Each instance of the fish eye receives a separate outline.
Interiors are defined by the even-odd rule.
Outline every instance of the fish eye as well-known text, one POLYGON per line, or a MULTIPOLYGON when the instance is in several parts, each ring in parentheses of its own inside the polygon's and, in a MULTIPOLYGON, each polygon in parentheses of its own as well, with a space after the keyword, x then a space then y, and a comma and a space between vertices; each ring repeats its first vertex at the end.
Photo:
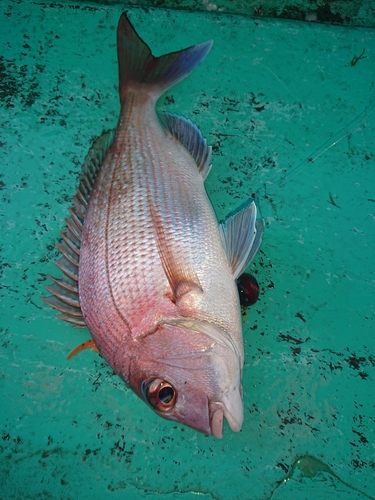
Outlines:
POLYGON ((160 379, 153 379, 148 382, 144 381, 141 386, 142 392, 144 396, 147 401, 155 410, 165 412, 171 410, 175 406, 177 397, 177 393, 173 386, 167 381, 160 379))

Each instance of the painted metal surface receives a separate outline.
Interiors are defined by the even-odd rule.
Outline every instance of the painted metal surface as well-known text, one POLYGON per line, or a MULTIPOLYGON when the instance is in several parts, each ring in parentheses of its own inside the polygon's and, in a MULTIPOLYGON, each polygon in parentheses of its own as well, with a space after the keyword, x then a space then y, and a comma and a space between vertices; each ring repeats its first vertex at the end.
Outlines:
MULTIPOLYGON (((174 9, 215 13, 236 14, 261 18, 285 19, 317 23, 321 23, 345 26, 370 27, 375 27, 375 12, 373 0, 352 0, 348 1, 336 0, 323 1, 319 0, 253 0, 249 1, 237 0, 134 0, 130 3, 125 0, 104 0, 92 0, 93 3, 111 5, 121 5, 135 4, 139 7, 174 9)), ((69 0, 62 0, 58 3, 70 3, 69 0)), ((81 5, 87 4, 86 0, 80 0, 81 5)), ((41 0, 35 0, 42 4, 46 3, 41 0)))
POLYGON ((374 258, 375 182, 374 165, 374 32, 370 30, 160 10, 131 10, 131 14, 157 55, 212 38, 216 42, 207 63, 159 101, 159 108, 185 115, 198 124, 215 151, 207 188, 220 219, 255 192, 268 225, 260 256, 249 271, 256 275, 262 291, 259 301, 246 313, 244 329, 246 364, 244 381, 245 419, 241 434, 225 433, 222 442, 160 420, 129 391, 94 352, 86 351, 67 362, 66 355, 88 335, 63 324, 38 299, 47 281, 42 273, 53 273, 57 251, 53 246, 68 213, 82 161, 93 138, 116 124, 118 109, 115 27, 121 10, 117 7, 25 4, 5 1, 0 5, 1 77, 0 87, 2 240, 1 357, 1 497, 8 499, 63 498, 137 498, 222 499, 310 498, 375 499, 375 413, 374 258), (364 48, 366 57, 353 63, 364 48))

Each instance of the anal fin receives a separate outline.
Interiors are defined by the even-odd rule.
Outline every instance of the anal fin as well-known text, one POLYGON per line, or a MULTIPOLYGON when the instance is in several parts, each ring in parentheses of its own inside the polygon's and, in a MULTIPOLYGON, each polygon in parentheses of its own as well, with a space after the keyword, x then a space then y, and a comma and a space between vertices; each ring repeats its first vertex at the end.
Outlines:
POLYGON ((197 165, 198 170, 205 181, 211 169, 211 158, 212 150, 211 146, 208 146, 206 140, 196 125, 186 118, 166 112, 158 113, 160 121, 164 128, 170 132, 189 152, 191 154, 197 165))

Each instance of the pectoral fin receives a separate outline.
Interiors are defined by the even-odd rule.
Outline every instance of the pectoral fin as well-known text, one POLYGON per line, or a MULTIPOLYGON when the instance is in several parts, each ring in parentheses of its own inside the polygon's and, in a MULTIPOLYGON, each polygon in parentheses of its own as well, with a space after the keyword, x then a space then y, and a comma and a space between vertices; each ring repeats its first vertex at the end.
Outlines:
POLYGON ((173 253, 173 249, 164 243, 163 245, 158 239, 158 247, 164 271, 168 280, 173 296, 173 301, 177 303, 186 295, 192 293, 196 293, 201 294, 203 291, 198 278, 194 270, 188 263, 178 258, 178 256, 173 253))
POLYGON ((197 275, 192 265, 188 255, 184 253, 183 249, 177 248, 173 245, 173 239, 168 237, 166 233, 161 219, 153 205, 150 199, 150 207, 151 213, 154 223, 156 241, 159 254, 163 268, 171 289, 173 302, 178 303, 184 295, 195 293, 201 294, 203 291, 197 275))

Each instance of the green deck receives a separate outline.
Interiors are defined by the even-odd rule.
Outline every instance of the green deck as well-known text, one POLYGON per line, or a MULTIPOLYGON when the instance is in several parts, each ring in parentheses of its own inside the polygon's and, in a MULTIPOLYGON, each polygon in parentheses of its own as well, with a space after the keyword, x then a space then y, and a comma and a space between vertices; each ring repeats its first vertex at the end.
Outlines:
POLYGON ((263 289, 258 303, 248 311, 244 330, 246 361, 244 376, 245 422, 241 433, 232 433, 226 425, 223 440, 206 437, 190 429, 160 419, 119 380, 96 353, 88 350, 67 362, 66 355, 89 336, 87 331, 74 329, 55 318, 54 312, 38 300, 48 282, 42 273, 57 274, 53 261, 59 256, 55 246, 76 186, 81 165, 92 139, 116 124, 118 108, 115 31, 121 7, 4 1, 0 3, 0 127, 2 225, 1 378, 0 500, 72 499, 89 500, 162 498, 167 500, 220 499, 273 500, 375 499, 375 326, 374 322, 375 244, 375 30, 205 13, 129 8, 131 21, 157 55, 213 38, 215 44, 205 63, 159 101, 159 107, 189 117, 201 128, 214 150, 213 167, 206 186, 220 219, 256 192, 267 225, 263 247, 251 268, 263 289), (364 58, 350 64, 365 49, 364 58))

